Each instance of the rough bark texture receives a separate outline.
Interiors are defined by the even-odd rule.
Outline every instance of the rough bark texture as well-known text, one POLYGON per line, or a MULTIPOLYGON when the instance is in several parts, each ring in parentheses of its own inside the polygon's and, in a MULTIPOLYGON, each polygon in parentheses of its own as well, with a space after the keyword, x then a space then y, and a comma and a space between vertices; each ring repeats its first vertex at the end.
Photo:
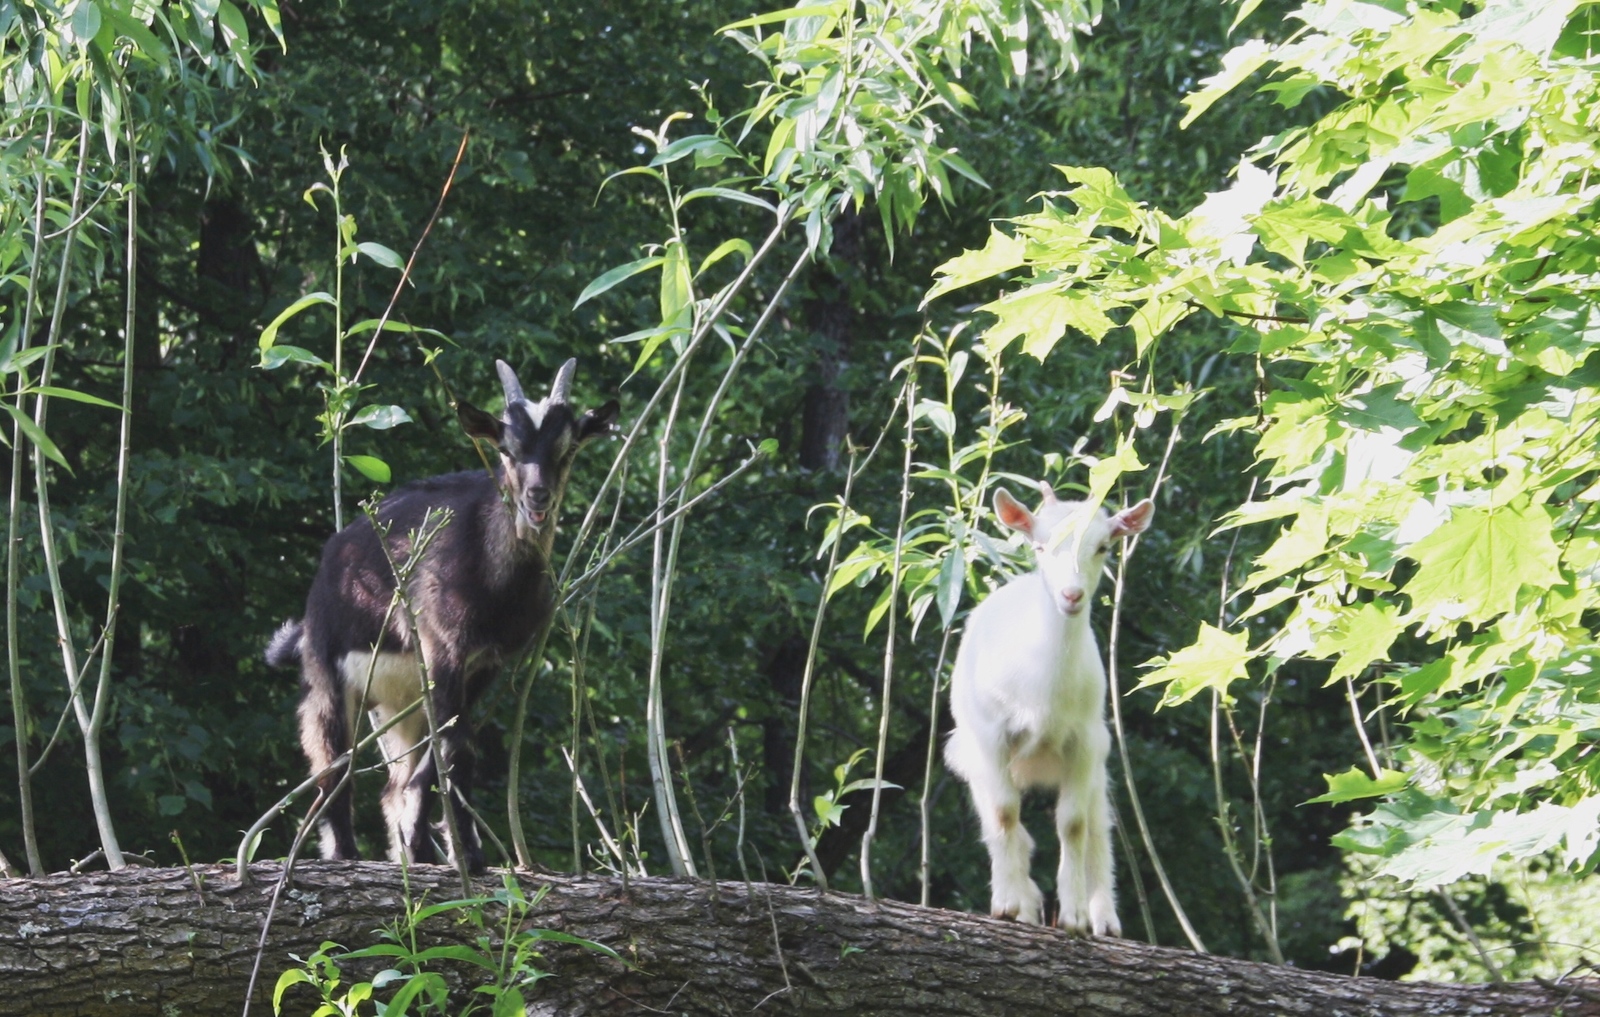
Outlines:
MULTIPOLYGON (((533 921, 610 945, 634 966, 569 946, 552 947, 545 958, 556 977, 539 982, 528 1013, 574 1015, 783 1012, 902 1015, 1022 1015, 1068 1013, 1090 1017, 1161 1015, 1395 1015, 1551 1015, 1600 1016, 1594 983, 1570 991, 1523 984, 1509 986, 1408 984, 1301 971, 1114 940, 1087 940, 972 915, 785 887, 692 883, 658 879, 634 880, 626 893, 616 879, 524 874, 524 888, 551 887, 533 921)), ((151 1015, 238 1014, 277 865, 257 864, 254 885, 237 890, 228 869, 200 866, 207 890, 199 895, 186 870, 142 870, 0 882, 0 1015, 151 1015)), ((373 942, 373 930, 399 912, 404 888, 398 867, 379 862, 305 862, 274 918, 252 1014, 271 1013, 270 990, 293 952, 304 955, 330 938, 352 948, 373 942)), ((436 901, 458 896, 452 870, 429 865, 411 870, 411 890, 436 901)), ((285 998, 285 1013, 308 1013, 314 996, 297 986, 285 998)), ((443 939, 471 933, 436 919, 443 939)), ((481 884, 486 892, 499 885, 492 874, 481 884)))

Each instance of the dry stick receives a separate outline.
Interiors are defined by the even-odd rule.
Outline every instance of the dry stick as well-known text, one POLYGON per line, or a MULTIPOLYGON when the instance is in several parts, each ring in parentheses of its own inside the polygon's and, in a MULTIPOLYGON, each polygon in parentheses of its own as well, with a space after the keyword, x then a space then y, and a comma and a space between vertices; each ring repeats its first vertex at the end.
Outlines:
MULTIPOLYGON (((777 288, 767 300, 763 310, 734 354, 706 408, 689 455, 681 470, 683 491, 692 482, 713 421, 727 391, 742 365, 781 304, 789 288, 810 259, 809 251, 802 250, 777 288)), ((686 514, 679 514, 671 526, 664 563, 659 571, 659 583, 653 598, 657 606, 652 632, 651 684, 655 722, 650 729, 664 753, 664 713, 659 701, 660 689, 659 672, 665 649, 666 634, 678 557, 686 514)), ((666 451, 677 409, 678 395, 675 396, 661 443, 661 471, 658 477, 658 514, 667 501, 664 489, 667 463, 666 451)), ((669 846, 683 837, 675 799, 669 793, 664 802, 672 809, 673 837, 669 837, 669 846)), ((656 542, 658 562, 660 558, 659 529, 656 542)), ((686 842, 680 844, 687 859, 688 849, 686 842)), ((686 374, 679 377, 680 393, 686 374)), ((694 873, 691 860, 688 864, 689 875, 694 873)), ((663 797, 658 793, 658 812, 663 797)))
POLYGON ((711 846, 711 836, 718 824, 707 826, 698 806, 681 741, 675 740, 673 746, 678 762, 678 768, 684 783, 685 793, 696 821, 700 828, 702 845, 708 879, 711 884, 711 899, 714 903, 717 898, 717 880, 711 846))
MULTIPOLYGON (((448 510, 438 513, 430 509, 419 530, 408 535, 408 545, 412 548, 403 571, 388 546, 387 530, 379 527, 375 510, 369 508, 368 517, 396 581, 394 596, 398 599, 416 643, 415 654, 420 675, 423 706, 429 729, 429 751, 443 804, 442 809, 450 856, 458 871, 464 898, 472 895, 471 875, 464 849, 465 843, 456 822, 455 803, 460 796, 446 767, 439 739, 440 727, 433 699, 433 680, 421 639, 421 628, 409 598, 404 591, 412 572, 423 557, 433 539, 450 522, 451 514, 448 510), (438 519, 430 529, 429 522, 438 519)), ((464 722, 464 716, 458 713, 449 723, 458 725, 464 722)))
MULTIPOLYGON (((623 828, 614 790, 611 783, 604 747, 594 716, 592 703, 586 695, 581 704, 588 721, 596 759, 599 766, 613 826, 620 832, 623 828)), ((602 543, 601 554, 602 559, 609 552, 611 538, 615 532, 626 490, 625 472, 618 491, 612 519, 608 526, 602 543)), ((596 605, 596 597, 590 596, 587 602, 587 610, 583 640, 577 655, 586 662, 596 605)), ((621 870, 624 895, 629 892, 629 875, 625 863, 621 870)))
POLYGON ((1114 799, 1111 801, 1113 826, 1123 850, 1129 873, 1133 879, 1142 921, 1145 928, 1147 941, 1152 945, 1159 945, 1155 930, 1149 899, 1138 862, 1138 857, 1128 836, 1114 799))
POLYGON ((1495 983, 1504 984, 1505 978, 1501 968, 1492 958, 1474 929, 1445 887, 1437 887, 1435 893, 1444 904, 1447 910, 1460 931, 1468 940, 1476 952, 1495 983))
POLYGON ((347 767, 339 782, 332 793, 325 795, 320 792, 314 801, 284 860, 279 877, 275 884, 268 908, 264 916, 245 996, 241 1017, 248 1017, 251 1003, 263 960, 271 923, 306 837, 329 805, 348 785, 352 779, 353 767, 347 767))
POLYGON ((811 692, 814 682, 815 667, 828 600, 828 591, 837 567, 839 548, 849 517, 849 503, 854 481, 869 465, 888 434, 904 394, 903 388, 891 407, 887 419, 876 440, 858 467, 856 462, 860 449, 847 441, 850 458, 828 565, 820 586, 819 599, 803 673, 795 756, 792 769, 789 808, 816 883, 823 892, 828 889, 827 879, 815 851, 815 843, 806 825, 799 801, 799 789, 805 754, 811 692))
POLYGON ((663 661, 666 614, 664 571, 667 565, 662 518, 670 462, 669 442, 681 404, 687 374, 681 372, 658 442, 656 529, 654 536, 651 575, 650 649, 646 711, 647 759, 658 817, 669 863, 676 878, 698 877, 687 842, 670 777, 670 761, 667 755, 661 673, 663 661))
MULTIPOLYGON (((646 540, 651 538, 667 524, 688 513, 713 496, 763 459, 766 455, 757 448, 745 461, 691 500, 682 504, 655 522, 642 523, 614 548, 601 556, 598 561, 569 585, 563 588, 567 591, 560 604, 564 607, 570 606, 581 597, 591 595, 593 587, 614 561, 646 540)), ((676 497, 685 485, 680 485, 670 497, 676 497)))
MULTIPOLYGON (((568 559, 555 583, 556 591, 569 590, 568 579, 608 492, 623 472, 634 445, 644 430, 651 414, 666 392, 682 376, 690 359, 737 292, 751 276, 755 267, 776 244, 787 221, 787 209, 780 213, 774 229, 713 307, 636 417, 605 478, 595 493, 568 553, 568 559)), ((528 692, 542 657, 548 636, 548 623, 533 641, 526 666, 530 673, 519 697, 518 709, 514 718, 511 766, 507 789, 508 822, 520 866, 531 866, 532 860, 527 847, 516 796, 519 784, 517 770, 520 759, 520 736, 528 692)), ((608 559, 603 559, 600 564, 586 572, 575 586, 581 587, 585 580, 597 580, 608 559)), ((659 517, 643 536, 654 536, 670 517, 659 517)), ((575 590, 564 598, 564 604, 577 594, 575 590)), ((680 513, 690 508, 691 503, 675 510, 680 513)))
MULTIPOLYGON (((930 851, 930 799, 932 792, 932 774, 936 751, 938 727, 940 687, 952 629, 945 628, 937 661, 932 675, 929 714, 929 736, 925 760, 922 790, 919 802, 921 847, 919 866, 920 888, 920 904, 927 908, 930 903, 931 856, 930 851)), ((957 548, 950 553, 963 553, 961 549, 957 548)))
POLYGON ((1224 854, 1245 897, 1252 922, 1262 936, 1273 963, 1283 965, 1285 961, 1276 937, 1262 910, 1251 878, 1244 870, 1233 831, 1223 783, 1220 751, 1219 723, 1221 693, 1213 689, 1210 719, 1210 749, 1212 757, 1213 786, 1217 807, 1217 822, 1222 837, 1224 854))
MULTIPOLYGON (((92 708, 84 703, 82 678, 88 667, 80 672, 64 587, 61 583, 61 566, 50 508, 50 468, 41 449, 34 448, 34 483, 38 506, 38 526, 56 621, 56 630, 69 697, 83 735, 83 753, 96 826, 107 863, 113 871, 125 866, 106 796, 106 776, 99 752, 99 733, 104 722, 110 683, 110 646, 116 635, 118 593, 122 582, 123 525, 126 519, 126 489, 128 485, 128 444, 133 413, 133 336, 138 244, 138 162, 131 135, 134 123, 130 116, 128 147, 128 237, 126 241, 126 316, 123 343, 122 435, 117 453, 117 494, 106 618, 101 634, 107 644, 92 708)), ((71 232, 61 250, 61 275, 56 282, 56 297, 40 373, 40 387, 50 386, 72 270, 72 253, 78 232, 71 232)), ((88 147, 88 124, 86 120, 78 133, 78 172, 72 188, 72 217, 82 203, 88 147)), ((34 401, 34 425, 44 431, 49 399, 42 391, 34 401)))
POLYGON ((655 392, 640 411, 612 465, 596 494, 574 540, 567 565, 563 569, 557 588, 565 588, 568 574, 592 528, 598 508, 644 429, 650 415, 663 397, 667 389, 685 369, 690 356, 710 333, 713 325, 719 320, 734 296, 743 288, 759 264, 777 243, 789 221, 790 209, 786 205, 780 209, 775 226, 736 278, 725 289, 690 338, 683 353, 668 370, 655 392))
MULTIPOLYGON (((6 585, 7 656, 18 774, 19 798, 26 859, 32 876, 42 876, 44 869, 38 847, 32 801, 31 772, 28 761, 27 711, 19 657, 19 627, 17 606, 18 561, 21 538, 19 533, 24 437, 21 423, 24 409, 25 368, 19 368, 12 442, 12 458, 8 507, 6 585)), ((54 139, 54 112, 47 110, 44 143, 36 185, 33 247, 21 330, 18 339, 18 354, 26 350, 31 339, 37 291, 42 265, 46 182, 44 166, 54 139)))
POLYGON ((818 648, 829 597, 828 592, 837 568, 839 552, 848 518, 850 497, 857 472, 855 466, 858 449, 851 443, 844 489, 827 567, 823 576, 803 674, 795 752, 791 776, 789 808, 816 885, 825 892, 828 888, 827 879, 816 853, 814 840, 806 824, 799 802, 799 792, 807 735, 810 701, 818 648))
POLYGON ((609 831, 594 805, 590 797, 572 756, 564 745, 561 751, 574 777, 574 785, 581 800, 586 807, 597 828, 605 848, 616 860, 620 871, 626 880, 627 862, 621 847, 609 831))
POLYGON ((1247 751, 1232 708, 1224 702, 1221 715, 1227 722, 1233 744, 1242 761, 1248 760, 1247 774, 1251 791, 1253 820, 1252 827, 1253 840, 1252 859, 1248 879, 1253 887, 1264 858, 1267 874, 1267 886, 1260 891, 1267 899, 1266 916, 1267 926, 1273 941, 1277 941, 1276 881, 1275 864, 1270 847, 1270 837, 1261 791, 1260 767, 1263 756, 1265 719, 1275 688, 1276 678, 1275 672, 1268 680, 1267 688, 1261 700, 1258 712, 1254 751, 1247 751))
POLYGON ((87 652, 74 679, 69 686, 69 699, 63 706, 48 742, 37 758, 29 766, 30 775, 38 772, 43 766, 59 740, 67 721, 73 714, 72 697, 80 686, 90 667, 96 659, 105 639, 105 629, 100 634, 87 652))
POLYGON ((1381 780, 1381 766, 1365 729, 1352 679, 1348 674, 1344 680, 1352 721, 1361 743, 1374 779, 1381 780))
POLYGON ((339 756, 322 769, 312 774, 282 797, 261 816, 244 834, 236 855, 236 876, 240 887, 251 884, 248 867, 253 841, 292 804, 294 800, 316 785, 321 779, 353 762, 355 754, 368 746, 393 727, 421 708, 422 700, 420 696, 339 756))
MULTIPOLYGON (((587 704, 587 690, 584 684, 584 672, 596 608, 596 597, 591 594, 585 601, 585 614, 577 633, 572 632, 569 620, 568 629, 573 648, 571 663, 571 748, 573 780, 569 802, 569 818, 572 834, 574 872, 582 872, 578 811, 577 807, 580 788, 578 762, 580 758, 582 713, 587 704)), ((626 491, 625 476, 614 503, 612 518, 605 532, 600 551, 602 557, 609 551, 612 538, 615 532, 626 491)), ((597 744, 595 753, 600 757, 603 779, 610 795, 609 778, 605 773, 603 756, 597 744)), ((565 601, 558 601, 557 608, 566 620, 565 601)), ((613 824, 617 818, 613 807, 613 824)))
POLYGON ((87 771, 96 823, 109 868, 117 871, 125 866, 111 816, 100 749, 100 736, 110 701, 110 682, 118 619, 126 540, 125 530, 133 403, 134 346, 136 318, 138 163, 133 121, 124 82, 118 81, 124 107, 130 110, 127 119, 129 135, 127 140, 129 179, 125 257, 126 291, 123 358, 122 410, 117 461, 113 540, 104 629, 105 635, 91 721, 83 733, 87 771))
MULTIPOLYGON (((237 857, 239 886, 248 885, 248 859, 253 850, 251 846, 252 839, 264 830, 287 806, 296 797, 340 765, 340 760, 347 759, 352 766, 357 752, 420 707, 420 697, 404 708, 364 739, 359 741, 331 764, 309 778, 260 817, 242 839, 237 857)), ((359 702, 363 707, 371 702, 371 692, 379 656, 374 645, 374 652, 368 655, 367 669, 359 702)), ((397 598, 392 594, 378 631, 388 632, 397 605, 397 598)), ((386 756, 383 761, 386 766, 395 762, 386 756)), ((367 718, 371 725, 370 710, 367 718)))
MULTIPOLYGON (((1125 587, 1126 566, 1139 542, 1139 534, 1125 539, 1125 549, 1119 557, 1114 589, 1107 671, 1114 726, 1125 784, 1144 847, 1166 898, 1193 949, 1202 953, 1208 952, 1181 905, 1156 849, 1140 802, 1133 773, 1121 711, 1117 661, 1122 600, 1125 587)), ((1178 423, 1175 419, 1150 495, 1152 501, 1158 491, 1179 432, 1178 423)))
POLYGON ((742 877, 745 884, 747 898, 752 895, 752 887, 744 856, 745 844, 746 811, 745 806, 745 786, 748 775, 743 772, 739 759, 734 728, 730 725, 727 730, 730 754, 736 781, 735 796, 738 807, 738 821, 736 839, 736 855, 742 877))
MULTIPOLYGON (((1223 708, 1222 696, 1218 690, 1213 690, 1210 717, 1210 750, 1217 821, 1222 840, 1224 853, 1246 899, 1252 921, 1264 939, 1273 963, 1285 964, 1275 929, 1275 922, 1263 914, 1254 885, 1255 863, 1250 874, 1245 873, 1240 852, 1235 838, 1223 781, 1219 721, 1223 708)), ((1241 532, 1239 528, 1235 528, 1223 566, 1219 594, 1218 629, 1225 627, 1232 564, 1241 532)), ((1256 843, 1256 854, 1258 859, 1262 842, 1261 832, 1264 821, 1259 796, 1254 794, 1255 783, 1252 779, 1254 809, 1256 814, 1252 829, 1256 843)), ((1242 747, 1229 710, 1229 725, 1236 745, 1242 753, 1242 747)), ((1253 480, 1248 498, 1252 497, 1256 486, 1253 480)), ((1257 732, 1265 725, 1263 713, 1257 732)), ((1259 760, 1259 741, 1255 758, 1259 760)))
POLYGON ((389 320, 422 248, 441 212, 463 158, 470 136, 470 131, 464 131, 459 147, 446 180, 442 188, 433 211, 413 247, 390 299, 381 316, 373 335, 351 380, 352 385, 358 382, 389 320))
POLYGON ((871 876, 871 847, 876 836, 879 818, 891 704, 895 640, 897 632, 897 605, 901 580, 902 547, 909 502, 910 477, 915 443, 914 435, 916 390, 915 361, 909 366, 906 387, 907 420, 900 506, 896 530, 888 608, 880 714, 872 803, 868 827, 862 838, 860 866, 864 896, 870 900, 875 897, 871 876))

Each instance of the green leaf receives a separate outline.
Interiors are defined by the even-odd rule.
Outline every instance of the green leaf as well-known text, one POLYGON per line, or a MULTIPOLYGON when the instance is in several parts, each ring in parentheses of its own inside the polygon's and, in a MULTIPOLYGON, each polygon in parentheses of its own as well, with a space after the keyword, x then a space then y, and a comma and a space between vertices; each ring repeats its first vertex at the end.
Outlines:
POLYGON ((936 602, 944 628, 948 629, 953 622, 960 605, 965 583, 966 563, 959 541, 951 545, 938 573, 936 591, 936 602))
POLYGON ((937 267, 935 271, 940 278, 924 297, 924 305, 943 294, 1022 266, 1025 261, 1026 244, 1022 239, 1008 235, 992 227, 990 235, 983 249, 967 251, 937 267))
POLYGON ((243 14, 237 6, 229 0, 221 0, 218 10, 217 23, 222 29, 225 42, 230 52, 247 53, 249 44, 248 28, 243 14))
POLYGON ((262 332, 258 342, 260 350, 269 350, 273 345, 279 328, 291 318, 312 306, 320 304, 332 305, 336 303, 335 298, 327 292, 318 291, 303 296, 286 307, 262 332))
POLYGON ((695 273, 695 279, 704 274, 706 270, 730 254, 737 253, 742 255, 746 263, 753 257, 753 249, 747 241, 739 238, 734 238, 723 242, 704 259, 695 273))
POLYGON ((1331 684, 1344 678, 1356 676, 1373 662, 1385 657, 1394 640, 1406 627, 1395 604, 1384 601, 1374 601, 1341 612, 1336 628, 1320 636, 1311 651, 1315 657, 1339 656, 1325 684, 1331 684))
POLYGON ((1408 777, 1402 772, 1381 768, 1377 780, 1355 766, 1341 774, 1324 774, 1329 790, 1324 794, 1309 799, 1306 803, 1337 803, 1398 794, 1408 785, 1408 777))
POLYGON ((332 373, 332 365, 315 354, 301 347, 284 344, 263 349, 259 366, 267 370, 274 370, 288 363, 303 363, 322 368, 332 373))
POLYGON ((577 307, 633 276, 662 264, 664 260, 661 256, 652 256, 637 260, 609 270, 591 282, 582 292, 573 306, 577 307))
POLYGON ((1179 124, 1180 128, 1186 128, 1217 101, 1231 91, 1262 66, 1274 57, 1274 48, 1261 39, 1252 39, 1231 50, 1223 56, 1222 71, 1202 81, 1203 88, 1184 97, 1181 102, 1190 109, 1179 124))
POLYGON ((368 479, 378 483, 386 484, 391 481, 392 475, 390 468, 384 461, 375 457, 363 455, 350 455, 344 457, 347 462, 368 479))
POLYGON ((842 11, 843 4, 837 2, 790 8, 748 18, 728 24, 719 29, 719 33, 727 32, 815 16, 838 16, 842 11))
POLYGON ((295 984, 313 982, 310 976, 303 968, 291 968, 283 972, 279 977, 274 988, 273 997, 274 1014, 281 1014, 281 1002, 284 992, 291 986, 295 984))
POLYGON ((1497 508, 1467 508, 1454 511, 1449 521, 1404 550, 1404 554, 1418 563, 1418 571, 1403 590, 1412 599, 1412 614, 1442 620, 1485 621, 1516 608, 1517 594, 1525 586, 1543 590, 1563 582, 1559 566, 1560 552, 1552 539, 1550 517, 1543 507, 1521 501, 1497 508))
POLYGON ((352 426, 359 425, 379 430, 385 430, 413 420, 404 409, 396 405, 370 405, 357 412, 347 423, 352 426))
POLYGON ((29 394, 38 394, 57 398, 61 398, 121 411, 122 407, 116 403, 84 393, 69 389, 53 386, 34 386, 24 390, 29 394))
POLYGON ((405 262, 403 258, 391 249, 381 244, 373 242, 361 242, 356 245, 357 251, 372 260, 385 267, 399 270, 404 268, 405 262))
POLYGON ((78 0, 69 22, 72 34, 79 45, 87 45, 98 34, 101 24, 101 15, 98 7, 94 0, 78 0))
MULTIPOLYGON (((388 332, 428 334, 449 341, 449 337, 443 333, 435 329, 411 325, 404 322, 392 320, 383 321, 383 331, 388 332)), ((382 319, 370 318, 361 321, 349 327, 344 334, 348 337, 376 330, 382 319)))
POLYGON ((687 205, 691 201, 707 197, 716 197, 761 208, 776 215, 776 208, 769 202, 755 195, 723 186, 707 186, 694 189, 684 194, 680 202, 680 207, 687 205))
POLYGON ((692 284, 686 247, 682 242, 675 240, 668 243, 663 259, 660 292, 660 302, 661 326, 667 327, 687 328, 689 321, 690 307, 692 300, 692 284))
POLYGON ((415 975, 400 988, 391 999, 385 1011, 385 1017, 406 1017, 412 1002, 425 991, 435 1003, 442 1002, 448 993, 448 986, 441 975, 436 972, 425 971, 415 975))
POLYGON ((1166 686, 1161 706, 1180 705, 1206 689, 1213 689, 1227 696, 1231 682, 1249 677, 1246 666, 1254 654, 1248 649, 1248 632, 1229 633, 1202 622, 1200 630, 1193 644, 1166 657, 1158 657, 1150 662, 1155 668, 1140 679, 1139 688, 1166 686))
POLYGON ((913 420, 927 419, 945 436, 954 436, 956 424, 954 415, 949 407, 942 403, 931 399, 923 399, 918 402, 913 413, 913 420))
POLYGON ((26 437, 47 457, 71 473, 71 470, 59 449, 43 430, 39 428, 29 416, 7 403, 0 403, 0 407, 10 414, 26 437))
POLYGON ((740 153, 720 137, 703 134, 683 137, 672 142, 658 152, 648 165, 655 167, 666 165, 690 155, 696 155, 696 166, 714 165, 730 157, 737 158, 740 153), (715 162, 705 161, 701 159, 715 159, 715 162))

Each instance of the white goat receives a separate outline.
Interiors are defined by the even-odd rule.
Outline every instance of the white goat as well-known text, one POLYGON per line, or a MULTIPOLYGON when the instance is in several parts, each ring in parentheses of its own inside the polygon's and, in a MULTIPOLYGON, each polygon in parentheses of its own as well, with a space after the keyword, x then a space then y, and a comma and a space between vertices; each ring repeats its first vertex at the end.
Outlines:
POLYGON ((1029 873, 1034 841, 1020 821, 1021 791, 1036 787, 1057 789, 1056 827, 1061 847, 1057 884, 1060 906, 1057 924, 1069 931, 1121 935, 1114 897, 1110 810, 1105 763, 1111 740, 1104 718, 1106 676, 1089 618, 1089 605, 1113 540, 1145 531, 1154 516, 1148 498, 1113 515, 1081 503, 1061 501, 1043 484, 1044 502, 1033 514, 1002 488, 995 493, 995 510, 1003 524, 1029 537, 1039 568, 999 588, 970 614, 954 666, 950 704, 956 723, 945 749, 945 761, 969 786, 991 861, 991 914, 1041 924, 1044 898, 1029 873))

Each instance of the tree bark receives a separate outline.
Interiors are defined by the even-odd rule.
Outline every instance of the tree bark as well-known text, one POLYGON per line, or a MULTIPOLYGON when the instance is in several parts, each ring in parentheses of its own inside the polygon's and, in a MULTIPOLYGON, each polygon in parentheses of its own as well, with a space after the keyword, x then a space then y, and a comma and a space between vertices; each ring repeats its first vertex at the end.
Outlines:
MULTIPOLYGON (((1166 1015, 1410 1017, 1414 1015, 1600 1015, 1600 987, 1593 981, 1565 987, 1399 983, 1305 971, 1108 939, 1088 940, 980 916, 782 886, 634 879, 627 890, 615 879, 522 873, 524 890, 549 887, 531 922, 611 945, 629 964, 569 945, 547 947, 542 965, 556 974, 530 990, 530 1015, 604 1015, 641 1013, 735 1014, 752 1011, 894 1015, 1022 1015, 1071 1013, 1087 1017, 1166 1015)), ((0 882, 0 1014, 85 1016, 241 1014, 255 948, 279 866, 253 865, 254 885, 238 889, 228 868, 201 865, 202 894, 184 869, 152 869, 0 882)), ((268 1015, 278 973, 328 939, 356 949, 376 940, 374 930, 400 913, 405 892, 399 867, 381 862, 303 862, 273 919, 251 1013, 268 1015)), ((453 869, 418 865, 409 872, 411 894, 437 901, 452 898, 453 869)), ((430 921, 435 941, 469 941, 475 929, 439 918, 430 921)), ((284 1013, 309 1013, 315 996, 297 985, 284 998, 284 1013)), ((493 873, 479 883, 486 894, 499 886, 493 873)))

